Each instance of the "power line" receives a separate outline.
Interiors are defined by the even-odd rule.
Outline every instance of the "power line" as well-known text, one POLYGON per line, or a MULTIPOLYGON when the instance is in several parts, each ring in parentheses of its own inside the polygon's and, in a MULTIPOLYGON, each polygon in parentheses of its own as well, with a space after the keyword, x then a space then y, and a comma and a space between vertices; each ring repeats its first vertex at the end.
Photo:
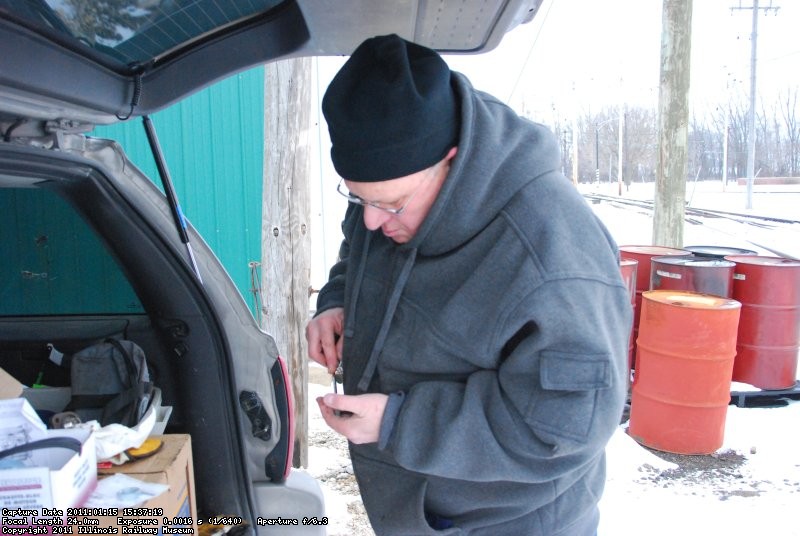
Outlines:
POLYGON ((510 93, 506 100, 506 104, 509 104, 519 84, 523 74, 531 57, 532 53, 547 20, 550 10, 555 2, 555 0, 551 0, 543 17, 542 22, 534 39, 530 46, 525 60, 519 70, 518 75, 510 93))

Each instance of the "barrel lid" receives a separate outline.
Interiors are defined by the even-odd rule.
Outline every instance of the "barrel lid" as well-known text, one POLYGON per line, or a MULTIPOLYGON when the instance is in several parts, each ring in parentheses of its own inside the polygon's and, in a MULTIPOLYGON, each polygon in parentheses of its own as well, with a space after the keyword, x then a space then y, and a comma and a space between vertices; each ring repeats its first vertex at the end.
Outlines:
POLYGON ((711 295, 687 291, 663 290, 650 290, 642 293, 642 298, 668 305, 698 309, 733 309, 741 307, 741 303, 732 299, 711 295))
POLYGON ((694 246, 685 246, 684 249, 693 253, 698 256, 722 258, 728 255, 757 255, 756 251, 741 248, 721 246, 703 245, 698 245, 694 246))
POLYGON ((664 246, 650 245, 625 245, 623 246, 619 246, 619 250, 623 252, 657 255, 684 255, 688 252, 682 249, 672 248, 664 246))
POLYGON ((685 255, 683 256, 665 256, 653 257, 651 260, 652 263, 661 264, 665 264, 696 267, 735 267, 735 262, 723 259, 719 259, 710 257, 699 257, 692 255, 685 255))
POLYGON ((744 255, 740 256, 736 255, 731 255, 724 258, 737 264, 747 264, 780 267, 800 267, 800 260, 782 257, 764 256, 758 256, 744 255))

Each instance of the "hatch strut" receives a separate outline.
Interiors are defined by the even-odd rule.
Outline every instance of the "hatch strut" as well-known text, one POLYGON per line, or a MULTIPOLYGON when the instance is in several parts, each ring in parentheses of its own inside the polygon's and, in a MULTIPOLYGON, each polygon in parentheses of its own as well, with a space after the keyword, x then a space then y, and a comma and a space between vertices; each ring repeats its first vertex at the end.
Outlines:
POLYGON ((182 242, 186 247, 192 267, 200 283, 203 283, 202 278, 188 237, 186 222, 179 204, 177 198, 162 151, 159 144, 155 129, 148 115, 143 115, 143 122, 148 141, 158 170, 178 233, 182 242))

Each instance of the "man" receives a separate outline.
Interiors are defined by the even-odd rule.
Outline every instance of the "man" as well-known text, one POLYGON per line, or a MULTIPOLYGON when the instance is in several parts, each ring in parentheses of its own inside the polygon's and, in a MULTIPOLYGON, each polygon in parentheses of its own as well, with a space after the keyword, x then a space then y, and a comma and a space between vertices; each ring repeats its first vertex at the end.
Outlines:
POLYGON ((339 191, 350 200, 343 224, 344 239, 339 258, 318 298, 318 311, 307 327, 310 357, 334 372, 341 360, 345 395, 329 394, 317 401, 328 426, 349 438, 352 462, 367 512, 376 534, 452 534, 589 536, 596 533, 599 500, 605 479, 604 446, 618 425, 625 396, 625 367, 632 313, 614 242, 569 181, 561 173, 557 140, 543 127, 521 118, 501 102, 476 90, 433 51, 392 35, 369 39, 360 45, 329 85, 322 103, 332 140, 331 158, 340 177, 339 191))

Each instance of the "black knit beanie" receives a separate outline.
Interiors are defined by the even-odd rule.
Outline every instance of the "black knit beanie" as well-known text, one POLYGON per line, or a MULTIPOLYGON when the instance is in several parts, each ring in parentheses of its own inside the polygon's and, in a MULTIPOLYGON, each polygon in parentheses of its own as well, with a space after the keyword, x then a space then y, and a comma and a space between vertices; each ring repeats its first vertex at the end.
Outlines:
POLYGON ((405 40, 396 35, 372 37, 359 46, 330 83, 322 102, 322 109, 327 121, 332 144, 331 157, 337 173, 345 179, 358 182, 374 182, 402 177, 428 168, 443 158, 449 149, 458 143, 458 109, 451 85, 449 67, 435 51, 405 40))

